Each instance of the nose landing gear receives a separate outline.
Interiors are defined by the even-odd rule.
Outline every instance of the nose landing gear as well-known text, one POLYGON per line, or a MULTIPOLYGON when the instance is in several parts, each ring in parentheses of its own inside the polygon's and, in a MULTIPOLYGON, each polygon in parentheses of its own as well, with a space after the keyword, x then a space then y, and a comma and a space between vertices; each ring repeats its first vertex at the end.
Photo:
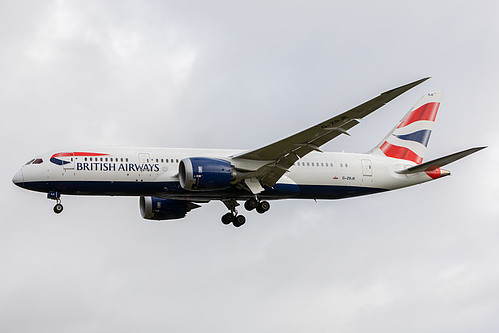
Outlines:
POLYGON ((60 192, 50 192, 47 194, 47 198, 49 199, 56 200, 56 204, 53 209, 54 213, 59 214, 63 211, 63 204, 62 206, 61 201, 60 196, 61 198, 60 192))
POLYGON ((63 210, 63 206, 60 202, 60 199, 56 204, 53 209, 56 214, 60 214, 63 210))

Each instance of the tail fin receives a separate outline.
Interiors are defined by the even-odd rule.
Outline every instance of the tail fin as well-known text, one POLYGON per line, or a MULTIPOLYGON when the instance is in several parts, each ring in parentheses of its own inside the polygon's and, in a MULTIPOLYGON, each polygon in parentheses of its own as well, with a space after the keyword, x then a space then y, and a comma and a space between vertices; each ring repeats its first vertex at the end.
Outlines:
POLYGON ((411 161, 417 164, 421 164, 425 153, 443 93, 439 92, 432 92, 423 96, 391 132, 373 149, 372 153, 394 158, 411 161))

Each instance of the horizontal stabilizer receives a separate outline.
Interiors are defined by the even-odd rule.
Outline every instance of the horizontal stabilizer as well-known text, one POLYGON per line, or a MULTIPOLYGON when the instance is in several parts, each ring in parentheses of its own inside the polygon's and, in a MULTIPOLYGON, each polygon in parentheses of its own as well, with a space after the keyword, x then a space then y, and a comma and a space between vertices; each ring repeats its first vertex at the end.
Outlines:
POLYGON ((482 147, 472 148, 459 152, 443 157, 418 165, 402 170, 395 172, 401 174, 409 174, 421 172, 434 170, 444 166, 467 156, 474 153, 486 148, 486 146, 482 147))

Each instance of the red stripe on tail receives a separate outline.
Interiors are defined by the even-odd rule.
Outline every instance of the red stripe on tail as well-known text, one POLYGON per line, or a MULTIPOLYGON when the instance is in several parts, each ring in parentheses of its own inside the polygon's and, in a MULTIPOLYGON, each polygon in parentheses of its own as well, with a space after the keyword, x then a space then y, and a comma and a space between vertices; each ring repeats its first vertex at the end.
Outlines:
POLYGON ((415 162, 417 164, 421 164, 423 158, 418 155, 411 150, 407 148, 394 145, 391 144, 386 141, 381 145, 380 150, 388 157, 407 160, 415 162))
POLYGON ((404 127, 414 122, 422 120, 435 121, 438 110, 440 103, 436 102, 430 102, 409 113, 397 128, 404 127))

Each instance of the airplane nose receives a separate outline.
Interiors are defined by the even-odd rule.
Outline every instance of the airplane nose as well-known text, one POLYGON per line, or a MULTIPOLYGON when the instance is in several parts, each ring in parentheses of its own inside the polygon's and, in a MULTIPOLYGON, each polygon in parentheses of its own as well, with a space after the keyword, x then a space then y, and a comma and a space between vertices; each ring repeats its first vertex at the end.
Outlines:
POLYGON ((23 187, 24 183, 24 178, 22 170, 22 168, 13 176, 12 181, 13 183, 18 186, 23 187))

